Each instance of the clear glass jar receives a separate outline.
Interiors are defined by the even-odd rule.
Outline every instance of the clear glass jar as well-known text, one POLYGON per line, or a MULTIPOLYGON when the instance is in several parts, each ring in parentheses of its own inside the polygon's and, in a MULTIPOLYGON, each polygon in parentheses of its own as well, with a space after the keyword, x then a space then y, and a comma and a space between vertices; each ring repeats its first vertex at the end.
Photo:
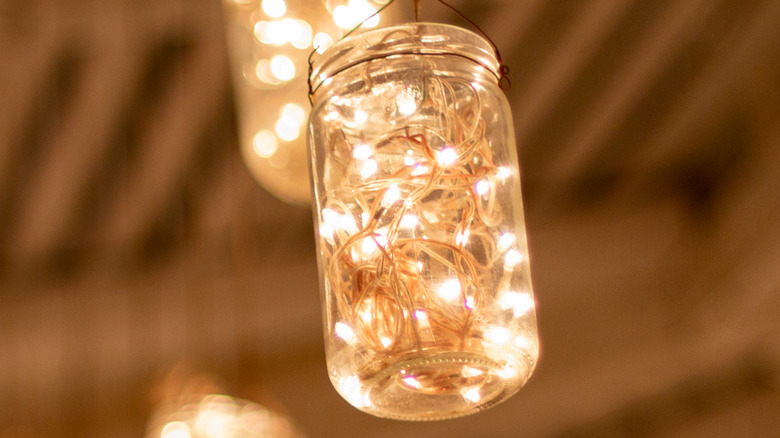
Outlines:
POLYGON ((380 29, 344 39, 312 62, 313 105, 308 138, 313 179, 314 215, 323 303, 329 376, 340 394, 355 407, 377 416, 408 420, 435 420, 465 415, 494 405, 516 392, 529 378, 537 362, 539 348, 527 248, 515 142, 509 105, 498 85, 500 67, 491 45, 484 38, 461 28, 442 24, 414 23, 380 29))

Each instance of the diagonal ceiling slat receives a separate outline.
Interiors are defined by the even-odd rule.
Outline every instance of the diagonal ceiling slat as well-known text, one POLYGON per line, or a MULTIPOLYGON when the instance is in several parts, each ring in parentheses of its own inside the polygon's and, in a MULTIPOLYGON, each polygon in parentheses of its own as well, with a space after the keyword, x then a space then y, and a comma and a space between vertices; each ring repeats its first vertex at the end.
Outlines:
POLYGON ((61 123, 52 135, 51 146, 42 157, 44 161, 37 172, 38 176, 31 179, 29 193, 20 209, 21 215, 20 225, 13 237, 12 244, 19 252, 19 256, 29 258, 42 255, 52 248, 59 248, 64 244, 63 239, 67 240, 73 237, 79 218, 84 212, 81 208, 82 200, 89 191, 93 182, 91 176, 102 166, 108 148, 115 147, 107 141, 134 88, 125 84, 133 83, 138 71, 132 67, 139 61, 130 54, 125 52, 118 46, 112 55, 86 60, 74 104, 63 116, 61 123))
POLYGON ((585 64, 601 46, 623 14, 633 5, 631 1, 602 0, 589 4, 567 28, 553 49, 549 51, 546 62, 535 70, 535 76, 525 86, 522 93, 518 96, 520 103, 515 110, 514 118, 516 134, 521 139, 525 139, 543 117, 548 117, 554 105, 585 64))
POLYGON ((736 30, 736 34, 717 51, 691 88, 677 99, 677 105, 666 115, 661 129, 649 137, 631 160, 631 168, 643 168, 681 159, 691 159, 692 149, 684 146, 708 124, 713 118, 729 108, 728 99, 740 91, 734 86, 746 79, 745 74, 758 68, 765 62, 776 57, 780 50, 780 31, 776 25, 780 20, 780 2, 769 0, 761 7, 757 7, 748 20, 736 30))
POLYGON ((14 166, 8 168, 6 173, 2 175, 3 192, 0 196, 0 211, 4 211, 0 219, 0 233, 2 244, 7 246, 6 251, 24 253, 23 249, 12 245, 9 240, 24 223, 20 207, 24 205, 32 189, 32 182, 41 177, 45 170, 41 165, 45 162, 47 153, 54 147, 51 143, 52 133, 63 126, 63 114, 68 112, 72 106, 82 65, 80 60, 67 49, 53 55, 54 61, 42 82, 33 82, 40 86, 39 93, 34 97, 31 111, 25 115, 26 119, 20 123, 21 127, 18 131, 19 137, 10 139, 6 151, 14 161, 14 166))
POLYGON ((643 39, 638 43, 629 59, 623 64, 615 75, 617 79, 610 83, 592 106, 599 110, 587 113, 574 128, 563 151, 550 166, 551 180, 564 180, 576 174, 581 174, 605 146, 605 139, 616 129, 656 80, 667 68, 678 53, 677 48, 684 42, 697 37, 705 18, 716 10, 717 2, 706 0, 689 0, 682 2, 670 2, 666 9, 654 22, 654 26, 645 30, 643 39))
POLYGON ((217 104, 225 94, 224 71, 224 62, 215 44, 210 44, 182 60, 185 67, 177 81, 161 95, 157 105, 148 116, 148 123, 141 139, 144 146, 129 170, 128 179, 124 181, 108 207, 106 220, 101 226, 102 241, 112 241, 119 244, 136 241, 143 238, 182 182, 182 178, 191 161, 204 129, 216 116, 215 112, 223 107, 217 104), (201 90, 198 94, 188 93, 193 89, 201 90), (223 68, 213 68, 221 64, 223 68))

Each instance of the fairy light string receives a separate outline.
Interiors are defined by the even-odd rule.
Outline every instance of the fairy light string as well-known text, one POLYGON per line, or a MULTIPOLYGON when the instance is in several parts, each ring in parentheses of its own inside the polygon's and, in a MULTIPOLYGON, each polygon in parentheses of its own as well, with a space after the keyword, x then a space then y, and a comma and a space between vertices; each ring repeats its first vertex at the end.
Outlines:
POLYGON ((502 169, 494 164, 493 154, 486 136, 480 94, 470 82, 456 78, 425 78, 420 110, 443 124, 412 124, 367 142, 359 130, 334 122, 327 153, 334 160, 333 167, 346 170, 330 177, 343 179, 325 184, 329 188, 322 198, 320 238, 327 266, 325 276, 339 314, 347 318, 340 323, 349 330, 342 340, 364 345, 365 354, 390 356, 428 349, 462 350, 483 348, 484 334, 474 318, 484 309, 495 308, 500 291, 508 288, 514 268, 505 261, 508 248, 501 248, 496 227, 501 224, 505 214, 496 198, 497 187, 502 181, 502 169), (494 283, 494 274, 504 269, 497 289, 494 283))
MULTIPOLYGON (((314 108, 309 135, 316 206, 315 217, 327 332, 326 343, 330 376, 339 392, 357 408, 393 418, 446 417, 503 399, 527 379, 534 366, 538 346, 519 191, 519 181, 509 109, 501 91, 506 71, 493 41, 452 26, 420 23, 396 26, 338 43, 321 58, 310 57, 309 96, 314 108)), ((418 22, 420 0, 412 0, 418 22)), ((389 0, 377 14, 395 2, 389 0)))

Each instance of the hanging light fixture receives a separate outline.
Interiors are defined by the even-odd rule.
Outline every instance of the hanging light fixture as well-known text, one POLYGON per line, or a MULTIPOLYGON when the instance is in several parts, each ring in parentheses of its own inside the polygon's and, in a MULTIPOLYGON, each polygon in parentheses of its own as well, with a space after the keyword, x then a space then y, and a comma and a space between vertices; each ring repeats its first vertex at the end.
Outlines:
POLYGON ((491 406, 514 394, 528 379, 536 366, 539 347, 521 197, 519 172, 510 108, 500 86, 505 71, 492 44, 477 34, 454 26, 418 22, 374 30, 344 38, 319 56, 313 53, 310 86, 312 106, 309 141, 313 182, 314 210, 329 375, 338 392, 356 408, 378 416, 406 420, 432 420, 463 416, 491 406))
POLYGON ((229 396, 221 392, 215 378, 205 374, 181 373, 182 369, 174 369, 157 388, 159 399, 147 425, 146 438, 305 438, 301 431, 286 417, 257 403, 229 396))
MULTIPOLYGON (((306 99, 307 56, 314 46, 323 51, 345 32, 376 12, 387 0, 238 0, 223 0, 227 38, 238 108, 239 140, 242 156, 251 173, 262 186, 279 198, 293 204, 310 205, 310 181, 304 131, 309 113, 309 105, 306 99)), ((367 24, 375 26, 378 22, 378 16, 367 24)))

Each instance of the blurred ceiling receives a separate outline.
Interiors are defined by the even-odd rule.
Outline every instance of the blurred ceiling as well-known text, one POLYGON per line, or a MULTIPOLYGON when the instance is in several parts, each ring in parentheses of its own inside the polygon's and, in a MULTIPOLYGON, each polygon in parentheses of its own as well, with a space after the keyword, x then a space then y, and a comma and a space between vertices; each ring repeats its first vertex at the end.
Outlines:
MULTIPOLYGON (((438 423, 406 423, 373 418, 348 406, 329 385, 324 362, 311 211, 281 203, 254 182, 240 159, 219 0, 29 0, 0 2, 0 362, 0 437, 140 437, 153 404, 154 384, 168 368, 184 361, 221 377, 232 393, 285 410, 311 437, 730 436, 776 436, 780 424, 780 124, 780 0, 708 0, 465 0, 452 2, 493 37, 511 71, 510 97, 519 147, 543 352, 540 365, 527 387, 510 400, 479 415, 438 423)), ((423 1, 423 19, 461 24, 445 7, 423 1)))

